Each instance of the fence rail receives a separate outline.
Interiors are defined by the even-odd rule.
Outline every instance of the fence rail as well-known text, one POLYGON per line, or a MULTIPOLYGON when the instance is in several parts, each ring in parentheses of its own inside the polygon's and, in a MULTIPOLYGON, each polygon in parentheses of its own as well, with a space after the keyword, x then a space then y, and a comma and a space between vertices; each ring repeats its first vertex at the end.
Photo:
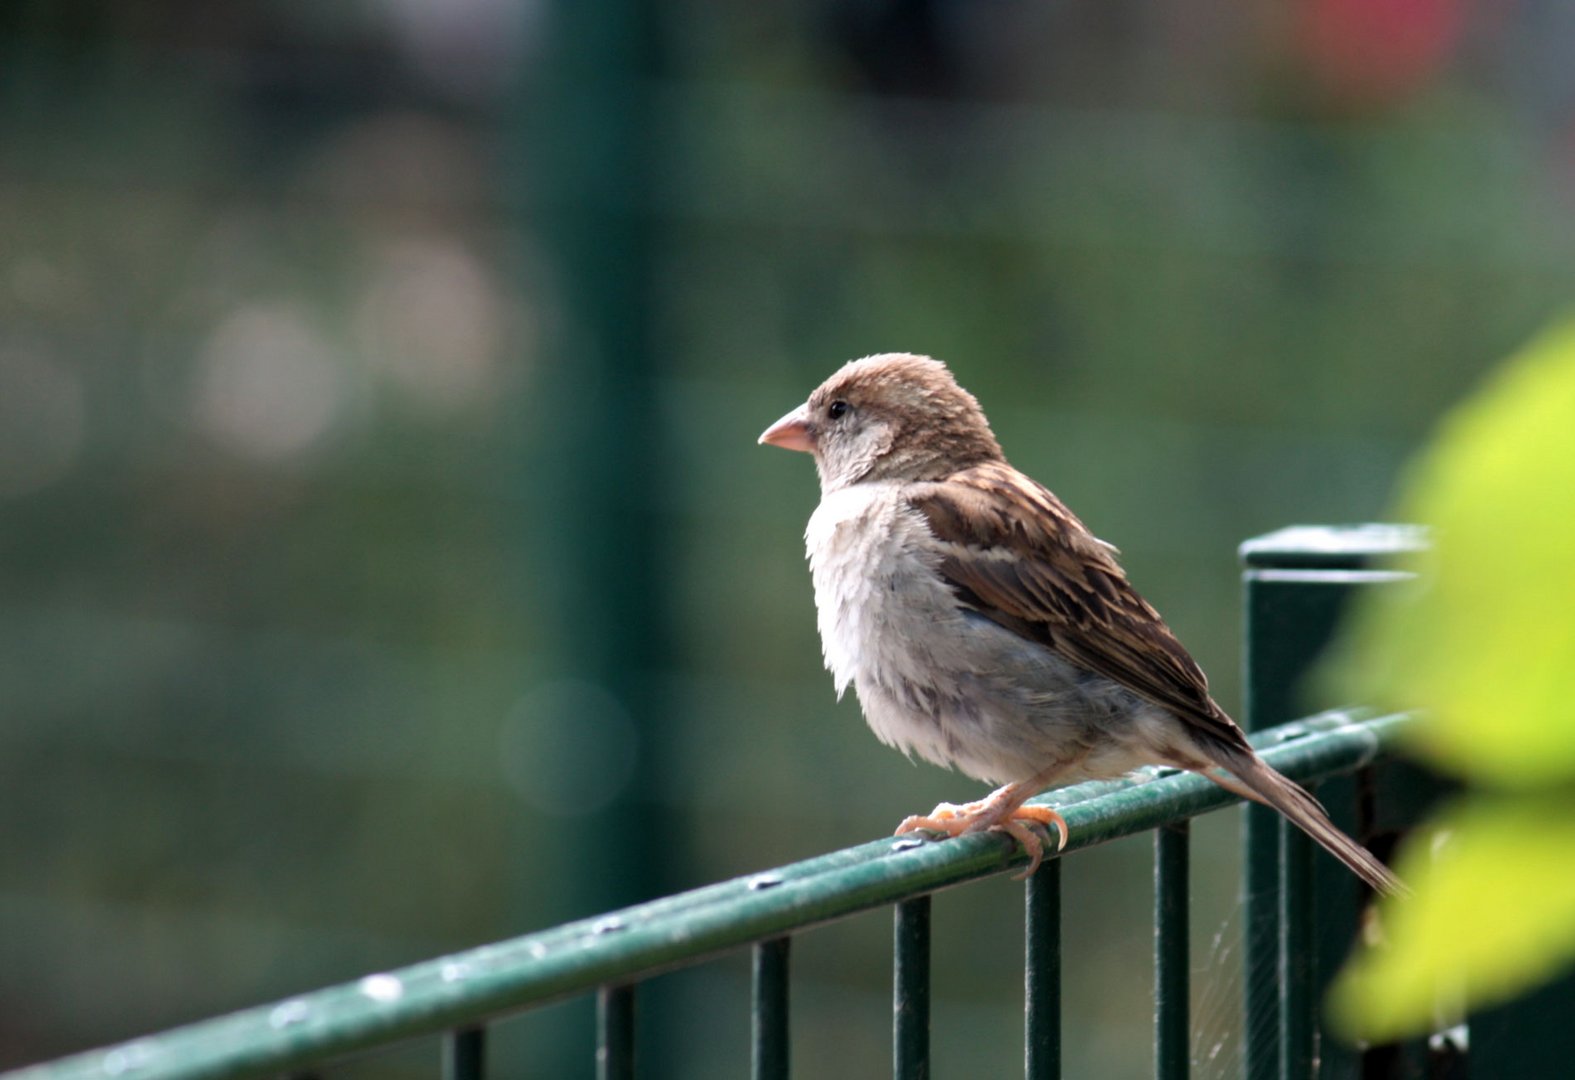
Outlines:
MULTIPOLYGON (((995 833, 938 841, 913 836, 882 840, 288 999, 5 1075, 5 1080, 83 1080, 112 1077, 146 1080, 278 1076, 421 1035, 444 1035, 444 1072, 451 1077, 482 1077, 484 1020, 578 994, 599 993, 597 1069, 605 1078, 630 1076, 634 1051, 632 1012, 636 984, 650 976, 750 945, 754 950, 753 1070, 756 1077, 786 1077, 789 943, 794 933, 881 906, 896 905, 895 1072, 900 1078, 928 1075, 929 893, 1013 869, 1027 862, 1015 843, 995 833)), ((1151 770, 1135 779, 1085 784, 1057 791, 1049 800, 1067 819, 1071 838, 1062 856, 1121 837, 1157 829, 1157 1042, 1162 1076, 1185 1075, 1187 1047, 1187 850, 1185 821, 1239 800, 1204 778, 1171 770, 1151 770)), ((1303 783, 1357 770, 1375 761, 1408 720, 1403 714, 1368 718, 1334 711, 1261 732, 1253 740, 1273 767, 1303 783)), ((1044 1078, 1059 1074, 1059 859, 1049 859, 1027 889, 1026 1040, 1029 1077, 1044 1078)))

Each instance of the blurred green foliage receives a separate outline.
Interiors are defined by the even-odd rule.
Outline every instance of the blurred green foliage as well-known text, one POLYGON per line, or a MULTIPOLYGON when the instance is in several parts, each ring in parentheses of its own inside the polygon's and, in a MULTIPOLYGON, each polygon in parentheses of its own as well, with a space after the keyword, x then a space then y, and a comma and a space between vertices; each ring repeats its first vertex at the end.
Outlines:
MULTIPOLYGON (((1124 551, 1132 574, 1233 702, 1239 616, 1233 549, 1242 538, 1293 522, 1361 521, 1382 511, 1395 468, 1480 371, 1566 302, 1574 261, 1564 92, 1572 27, 1540 7, 1493 14, 1376 89, 1307 48, 1305 3, 1227 6, 1203 16, 1146 0, 1091 5, 682 1, 655 6, 651 69, 640 74, 645 183, 592 193, 648 237, 629 314, 650 350, 641 442, 620 459, 661 479, 611 545, 661 545, 661 588, 622 600, 661 615, 663 663, 636 675, 664 729, 572 669, 565 627, 607 600, 564 553, 575 464, 559 452, 575 409, 562 386, 602 375, 581 358, 540 175, 562 151, 526 122, 557 43, 531 4, 75 2, 0 4, 0 940, 0 1065, 56 1054, 584 914, 587 879, 629 899, 661 878, 695 885, 880 835, 911 809, 970 795, 970 783, 881 748, 821 671, 800 537, 816 491, 805 462, 758 450, 753 437, 849 356, 901 348, 944 357, 986 406, 1010 455, 1124 551), (576 768, 625 779, 610 806, 639 807, 640 825, 622 831, 561 796, 576 768), (589 724, 563 702, 602 702, 589 724)), ((1133 1075, 1148 1060, 1148 850, 1141 843, 1091 851, 1066 872, 1068 1074, 1133 1075)), ((991 1076, 1018 1068, 1018 889, 1000 882, 937 898, 937 1072, 991 1076)), ((877 1074, 888 1055, 889 925, 871 917, 809 935, 795 953, 796 1056, 807 1073, 877 1074)), ((655 983, 685 1076, 736 1076, 747 1025, 741 960, 655 983)), ((1229 969, 1237 839, 1225 817, 1198 825, 1198 955, 1229 969)), ((529 1049, 512 1075, 588 1075, 589 1054, 544 1054, 563 1013, 498 1026, 529 1049)), ((1228 1072, 1236 992, 1199 979, 1200 1054, 1228 1072)), ((1382 33, 1362 33, 1363 54, 1384 61, 1382 33)))
POLYGON ((1556 974, 1575 961, 1575 623, 1568 606, 1575 582, 1575 323, 1564 323, 1530 345, 1449 418, 1410 474, 1399 515, 1431 526, 1434 545, 1415 559, 1416 587, 1386 590, 1364 603, 1344 644, 1346 680, 1360 700, 1423 708, 1427 721, 1411 728, 1413 752, 1471 787, 1408 845, 1398 870, 1416 889, 1416 896, 1386 905, 1384 942, 1358 956, 1333 992, 1334 1013, 1350 1032, 1380 1040, 1425 1030, 1465 1006, 1493 1005, 1556 974))

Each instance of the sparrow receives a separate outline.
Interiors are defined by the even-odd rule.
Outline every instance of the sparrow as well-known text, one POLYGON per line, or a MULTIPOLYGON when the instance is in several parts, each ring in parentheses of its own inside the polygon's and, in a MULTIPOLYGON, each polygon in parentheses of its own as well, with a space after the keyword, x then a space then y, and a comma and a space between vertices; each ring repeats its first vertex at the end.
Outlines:
POLYGON ((1404 888, 1387 867, 1334 825, 1315 798, 1258 758, 1239 726, 1210 696, 1206 676, 1151 605, 1129 583, 1112 546, 1096 537, 1052 492, 1009 464, 979 405, 941 362, 918 354, 890 353, 851 360, 760 436, 759 443, 812 454, 822 494, 805 532, 823 654, 840 699, 851 684, 869 726, 882 742, 997 787, 984 799, 905 818, 895 831, 927 830, 950 836, 995 829, 1016 839, 1031 858, 1023 878, 1035 872, 1045 851, 1036 827, 1056 827, 1060 850, 1068 836, 1065 820, 1052 807, 1024 804, 1041 789, 1124 775, 1143 765, 1163 764, 1200 773, 1233 793, 1276 808, 1373 888, 1391 894, 1404 888))

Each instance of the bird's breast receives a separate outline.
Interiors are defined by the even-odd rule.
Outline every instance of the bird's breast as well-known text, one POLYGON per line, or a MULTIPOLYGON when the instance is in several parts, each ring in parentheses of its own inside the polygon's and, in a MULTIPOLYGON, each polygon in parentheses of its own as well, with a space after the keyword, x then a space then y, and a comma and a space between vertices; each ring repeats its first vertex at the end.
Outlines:
POLYGON ((824 657, 840 695, 850 683, 895 687, 904 682, 932 680, 936 670, 927 640, 935 637, 935 624, 958 617, 956 599, 936 571, 935 556, 926 557, 924 540, 927 529, 921 517, 904 503, 896 486, 865 484, 827 494, 812 517, 805 535, 824 657))
MULTIPOLYGON (((1057 653, 1000 626, 960 603, 938 568, 943 554, 922 516, 910 508, 897 485, 860 484, 825 495, 805 531, 823 653, 840 697, 853 684, 869 727, 888 745, 995 783, 1027 778, 1060 757, 1081 762, 1095 730, 1116 728, 1137 700, 1111 681, 1077 669, 1057 653)), ((1100 767, 1101 775, 1115 775, 1132 766, 1124 760, 1100 767)))
POLYGON ((997 705, 977 674, 998 665, 999 657, 982 654, 985 639, 969 630, 977 616, 963 609, 938 571, 939 554, 920 514, 908 507, 898 488, 862 485, 825 498, 810 522, 807 538, 823 652, 839 696, 853 684, 868 725, 882 742, 940 765, 956 766, 975 776, 1006 775, 1007 770, 992 759, 990 740, 979 738, 997 705), (978 760, 982 750, 991 762, 978 760))

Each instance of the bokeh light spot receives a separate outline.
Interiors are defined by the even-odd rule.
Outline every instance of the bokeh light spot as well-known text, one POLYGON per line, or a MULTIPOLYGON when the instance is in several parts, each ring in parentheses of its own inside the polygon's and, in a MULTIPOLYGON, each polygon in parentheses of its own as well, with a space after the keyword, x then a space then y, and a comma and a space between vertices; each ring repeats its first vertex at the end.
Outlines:
POLYGON ((446 414, 486 398, 494 388, 504 309, 489 271, 460 244, 440 239, 404 239, 383 248, 354 319, 358 345, 373 367, 386 373, 397 387, 406 392, 411 403, 432 412, 446 414))
POLYGON ((623 791, 633 776, 638 752, 638 733, 625 707, 602 686, 568 679, 543 685, 522 698, 509 715, 501 731, 501 767, 511 788, 535 809, 554 816, 571 817, 592 813, 607 805, 623 791))
POLYGON ((280 459, 302 452, 323 437, 345 410, 348 386, 336 356, 321 335, 293 307, 256 305, 242 308, 222 321, 211 334, 201 354, 194 416, 199 427, 217 441, 242 454, 259 459, 280 459))

